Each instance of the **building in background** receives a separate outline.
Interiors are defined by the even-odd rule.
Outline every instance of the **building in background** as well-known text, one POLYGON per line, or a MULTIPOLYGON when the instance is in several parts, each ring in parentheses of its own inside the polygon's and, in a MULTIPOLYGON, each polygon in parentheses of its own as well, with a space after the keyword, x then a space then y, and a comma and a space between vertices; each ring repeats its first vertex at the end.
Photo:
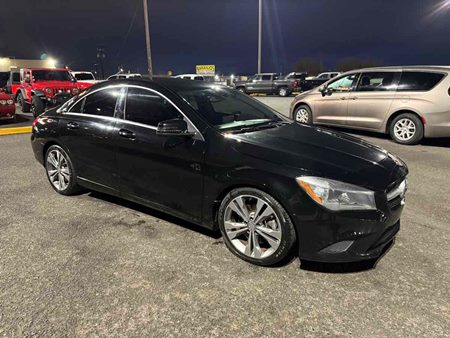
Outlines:
POLYGON ((0 72, 18 71, 22 68, 56 68, 57 64, 56 60, 52 58, 48 58, 44 60, 28 59, 3 58, 0 58, 0 72))

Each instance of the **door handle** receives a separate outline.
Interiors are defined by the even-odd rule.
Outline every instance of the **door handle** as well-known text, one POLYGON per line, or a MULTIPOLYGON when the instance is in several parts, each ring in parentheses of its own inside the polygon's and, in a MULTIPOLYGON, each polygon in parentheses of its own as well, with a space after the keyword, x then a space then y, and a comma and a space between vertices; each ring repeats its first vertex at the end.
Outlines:
POLYGON ((350 97, 351 100, 355 100, 359 98, 357 97, 350 97))
POLYGON ((120 129, 119 132, 119 136, 129 139, 134 140, 136 137, 135 133, 134 133, 131 131, 124 129, 120 129))
POLYGON ((341 97, 340 100, 346 100, 346 97, 341 97))
POLYGON ((75 122, 68 122, 67 125, 67 129, 77 129, 79 128, 79 124, 75 122))

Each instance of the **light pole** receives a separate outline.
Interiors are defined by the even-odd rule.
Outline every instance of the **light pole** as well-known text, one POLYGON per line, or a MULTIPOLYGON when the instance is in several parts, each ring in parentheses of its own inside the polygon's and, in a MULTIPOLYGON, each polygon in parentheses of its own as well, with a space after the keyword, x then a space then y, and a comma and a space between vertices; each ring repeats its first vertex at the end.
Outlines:
POLYGON ((259 0, 259 8, 258 27, 258 73, 261 73, 261 59, 262 39, 262 0, 259 0))
POLYGON ((153 75, 152 62, 151 54, 150 39, 149 27, 148 10, 148 5, 147 0, 143 0, 144 16, 145 27, 146 41, 147 56, 148 70, 148 74, 150 79, 152 79, 153 75))

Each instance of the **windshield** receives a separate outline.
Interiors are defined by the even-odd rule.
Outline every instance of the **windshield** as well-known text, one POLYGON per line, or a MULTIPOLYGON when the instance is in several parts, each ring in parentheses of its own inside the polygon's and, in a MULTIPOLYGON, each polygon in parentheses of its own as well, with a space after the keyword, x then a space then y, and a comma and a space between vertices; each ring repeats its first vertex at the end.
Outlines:
POLYGON ((74 75, 77 80, 95 80, 94 76, 90 73, 78 73, 74 75))
POLYGON ((69 72, 65 71, 51 70, 33 70, 32 73, 35 82, 36 81, 73 81, 73 77, 71 76, 69 72))
POLYGON ((268 107, 251 98, 246 95, 230 89, 221 87, 214 87, 210 88, 197 88, 179 92, 179 95, 183 98, 203 117, 212 125, 218 129, 223 131, 228 130, 237 130, 244 128, 275 122, 285 121, 279 115, 268 107))

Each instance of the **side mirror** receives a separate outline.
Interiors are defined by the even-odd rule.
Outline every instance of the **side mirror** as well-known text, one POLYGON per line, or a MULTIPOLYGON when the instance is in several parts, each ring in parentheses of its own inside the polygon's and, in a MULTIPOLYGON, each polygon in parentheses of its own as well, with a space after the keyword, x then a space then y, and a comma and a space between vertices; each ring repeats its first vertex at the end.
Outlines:
POLYGON ((31 81, 30 77, 26 77, 25 80, 26 83, 30 83, 31 81))
POLYGON ((186 136, 190 137, 194 136, 195 133, 191 132, 188 131, 188 127, 187 122, 182 119, 170 119, 172 120, 168 120, 160 122, 157 127, 156 134, 162 136, 186 136))
POLYGON ((323 87, 322 86, 319 90, 324 98, 324 96, 328 96, 332 95, 333 91, 333 89, 331 88, 323 87))

